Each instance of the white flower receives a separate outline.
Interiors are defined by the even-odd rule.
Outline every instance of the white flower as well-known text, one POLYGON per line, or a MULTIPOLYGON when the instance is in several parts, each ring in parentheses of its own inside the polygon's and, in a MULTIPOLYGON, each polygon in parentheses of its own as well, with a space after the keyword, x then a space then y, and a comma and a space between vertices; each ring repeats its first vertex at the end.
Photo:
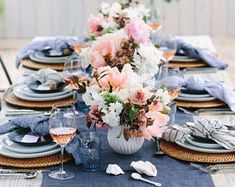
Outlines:
POLYGON ((116 17, 119 13, 120 15, 120 13, 122 9, 121 5, 119 4, 121 3, 116 2, 114 3, 113 3, 111 7, 109 9, 109 17, 111 18, 116 17))
POLYGON ((134 56, 134 61, 135 65, 138 70, 138 74, 142 74, 147 73, 152 75, 152 76, 158 72, 158 65, 161 61, 162 57, 162 52, 156 48, 155 48, 153 44, 140 44, 139 47, 134 56))
POLYGON ((106 115, 102 116, 102 120, 106 123, 111 126, 116 126, 120 125, 120 113, 122 112, 123 108, 122 104, 118 102, 114 103, 111 103, 109 107, 105 108, 104 107, 101 111, 106 115))
POLYGON ((100 11, 103 15, 107 15, 109 12, 110 4, 106 3, 107 2, 102 2, 100 6, 100 11))
POLYGON ((165 105, 166 105, 171 101, 171 97, 168 93, 168 91, 163 89, 159 89, 158 91, 157 89, 156 96, 160 98, 161 102, 165 105))
POLYGON ((100 88, 96 85, 92 85, 86 88, 86 92, 84 93, 82 97, 84 102, 87 104, 85 105, 100 105, 98 104, 103 103, 103 98, 100 93, 99 94, 100 88))

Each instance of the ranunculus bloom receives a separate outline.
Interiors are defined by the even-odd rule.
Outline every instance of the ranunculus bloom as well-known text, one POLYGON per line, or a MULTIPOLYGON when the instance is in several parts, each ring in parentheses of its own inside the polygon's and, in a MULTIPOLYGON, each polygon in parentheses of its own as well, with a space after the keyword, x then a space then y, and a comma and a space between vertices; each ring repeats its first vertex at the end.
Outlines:
POLYGON ((147 100, 148 99, 150 98, 150 94, 147 90, 141 89, 142 90, 138 90, 131 96, 130 100, 132 100, 130 101, 136 104, 141 105, 145 104, 147 100))
POLYGON ((150 36, 149 28, 148 27, 143 20, 139 19, 134 19, 136 20, 132 20, 126 25, 125 29, 129 37, 133 38, 135 43, 138 44, 142 43, 146 43, 149 40, 150 36))
POLYGON ((115 35, 114 33, 110 34, 107 34, 97 39, 98 40, 94 42, 89 52, 88 53, 88 57, 93 68, 97 69, 102 66, 106 66, 105 58, 110 58, 114 57, 117 51, 119 50, 121 42, 121 38, 119 35, 115 35))
POLYGON ((88 19, 88 25, 89 31, 92 35, 99 36, 102 30, 101 28, 104 26, 105 22, 104 18, 102 16, 98 16, 96 17, 92 15, 90 15, 88 19))

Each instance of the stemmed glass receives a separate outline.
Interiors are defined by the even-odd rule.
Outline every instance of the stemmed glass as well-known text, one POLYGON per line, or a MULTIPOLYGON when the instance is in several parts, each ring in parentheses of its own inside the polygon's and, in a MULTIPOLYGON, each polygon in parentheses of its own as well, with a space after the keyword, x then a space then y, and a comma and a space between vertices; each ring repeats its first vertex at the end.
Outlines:
POLYGON ((161 50, 162 51, 165 63, 167 63, 171 60, 172 60, 175 55, 177 48, 176 40, 174 36, 173 35, 163 36, 159 35, 158 38, 157 44, 155 45, 159 46, 159 50, 161 50))
POLYGON ((49 173, 49 177, 56 179, 63 180, 69 179, 73 177, 75 175, 71 172, 67 171, 64 170, 63 165, 63 160, 64 150, 65 146, 69 143, 76 134, 77 124, 76 126, 75 119, 75 107, 72 105, 67 106, 61 105, 53 105, 49 121, 49 131, 53 141, 60 145, 61 149, 61 165, 59 170, 57 171, 53 171, 49 173))

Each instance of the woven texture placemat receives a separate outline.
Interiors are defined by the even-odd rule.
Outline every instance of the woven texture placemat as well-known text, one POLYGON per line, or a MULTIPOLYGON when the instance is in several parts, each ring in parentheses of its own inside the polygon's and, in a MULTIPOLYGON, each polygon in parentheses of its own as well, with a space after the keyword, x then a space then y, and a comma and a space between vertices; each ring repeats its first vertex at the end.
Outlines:
POLYGON ((174 158, 175 158, 186 161, 193 162, 212 163, 222 163, 231 162, 235 161, 235 152, 233 153, 206 153, 198 152, 186 149, 181 147, 174 143, 169 142, 162 140, 160 146, 161 150, 166 154, 174 158))
POLYGON ((177 105, 177 106, 181 107, 190 108, 202 108, 217 107, 225 106, 226 104, 223 102, 218 100, 214 101, 201 102, 197 102, 181 101, 175 100, 175 101, 177 105))
POLYGON ((205 67, 208 66, 204 63, 200 61, 192 62, 182 62, 174 61, 170 61, 169 63, 169 67, 174 68, 172 67, 187 68, 194 68, 205 67))
POLYGON ((48 64, 36 62, 29 59, 24 59, 26 60, 22 60, 21 62, 23 66, 31 69, 38 70, 45 68, 50 68, 58 71, 62 71, 64 67, 64 64, 52 64, 48 63, 48 64))
MULTIPOLYGON (((61 160, 60 154, 57 154, 48 156, 43 157, 26 159, 20 159, 7 157, 0 155, 0 165, 3 166, 7 166, 23 168, 34 168, 45 167, 59 164, 61 160)), ((68 155, 64 155, 64 162, 67 162, 71 160, 72 158, 72 157, 68 155)))
POLYGON ((75 102, 75 100, 71 97, 63 99, 52 101, 48 101, 38 102, 28 101, 22 100, 16 97, 15 96, 12 91, 13 90, 9 90, 5 92, 3 96, 4 99, 7 103, 12 105, 15 106, 27 108, 41 109, 46 108, 50 108, 55 104, 74 104, 75 102))

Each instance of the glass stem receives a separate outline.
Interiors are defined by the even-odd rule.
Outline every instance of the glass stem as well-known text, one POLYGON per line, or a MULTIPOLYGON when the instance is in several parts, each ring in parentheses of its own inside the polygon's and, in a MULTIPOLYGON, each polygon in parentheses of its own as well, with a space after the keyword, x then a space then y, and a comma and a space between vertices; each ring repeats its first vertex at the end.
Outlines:
POLYGON ((60 172, 62 173, 66 172, 64 170, 63 164, 64 150, 64 145, 61 145, 61 159, 60 172))

